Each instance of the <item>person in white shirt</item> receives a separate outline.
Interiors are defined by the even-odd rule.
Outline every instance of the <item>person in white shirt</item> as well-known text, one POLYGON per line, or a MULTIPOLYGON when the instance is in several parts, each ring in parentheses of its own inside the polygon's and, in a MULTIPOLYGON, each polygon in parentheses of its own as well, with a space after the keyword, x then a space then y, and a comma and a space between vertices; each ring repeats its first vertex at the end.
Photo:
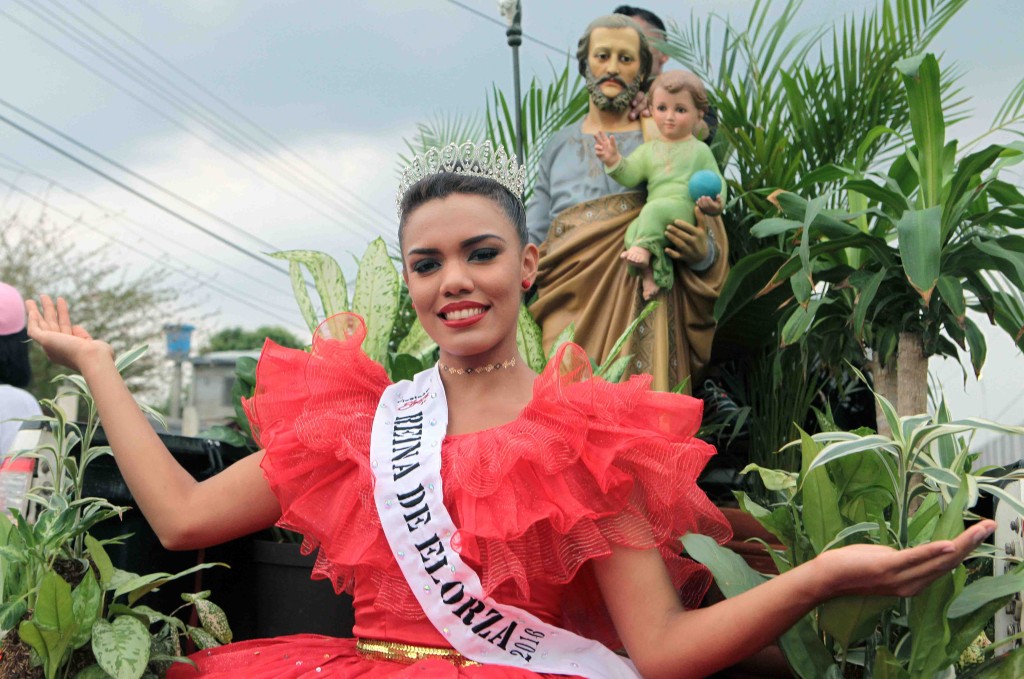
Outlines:
POLYGON ((5 283, 0 283, 0 459, 7 454, 21 425, 20 419, 42 414, 39 405, 35 397, 24 389, 31 381, 28 337, 26 331, 26 318, 24 301, 16 289, 5 283))

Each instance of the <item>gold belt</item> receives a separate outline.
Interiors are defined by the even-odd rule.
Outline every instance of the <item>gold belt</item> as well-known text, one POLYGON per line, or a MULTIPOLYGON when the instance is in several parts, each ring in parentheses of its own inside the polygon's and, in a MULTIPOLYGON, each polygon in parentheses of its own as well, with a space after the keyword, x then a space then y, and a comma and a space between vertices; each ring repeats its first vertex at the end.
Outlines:
POLYGON ((481 664, 467 658, 454 649, 423 646, 389 641, 364 639, 360 638, 356 643, 356 649, 360 656, 364 658, 389 661, 407 665, 411 665, 421 660, 430 659, 438 659, 447 661, 456 667, 477 666, 481 664))

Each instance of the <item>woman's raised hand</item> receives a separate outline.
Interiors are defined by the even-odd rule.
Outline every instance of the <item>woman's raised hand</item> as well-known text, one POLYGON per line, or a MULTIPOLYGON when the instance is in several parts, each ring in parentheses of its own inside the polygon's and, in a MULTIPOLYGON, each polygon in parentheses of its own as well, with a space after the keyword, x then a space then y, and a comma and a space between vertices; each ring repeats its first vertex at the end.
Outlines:
POLYGON ((67 303, 63 298, 58 297, 55 304, 48 295, 41 295, 39 305, 33 300, 26 300, 27 318, 27 330, 29 337, 38 343, 51 361, 79 372, 92 360, 99 358, 113 358, 113 349, 105 342, 93 339, 82 326, 72 324, 67 303))

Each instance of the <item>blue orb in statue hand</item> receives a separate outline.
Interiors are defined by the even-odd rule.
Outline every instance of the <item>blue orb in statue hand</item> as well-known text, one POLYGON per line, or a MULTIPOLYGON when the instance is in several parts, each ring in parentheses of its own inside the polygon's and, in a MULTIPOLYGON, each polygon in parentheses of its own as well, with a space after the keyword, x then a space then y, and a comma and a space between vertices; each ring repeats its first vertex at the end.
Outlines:
POLYGON ((700 197, 707 196, 713 199, 721 193, 722 187, 722 183, 720 177, 712 171, 708 170, 699 170, 692 175, 689 181, 688 187, 691 198, 695 203, 700 197))

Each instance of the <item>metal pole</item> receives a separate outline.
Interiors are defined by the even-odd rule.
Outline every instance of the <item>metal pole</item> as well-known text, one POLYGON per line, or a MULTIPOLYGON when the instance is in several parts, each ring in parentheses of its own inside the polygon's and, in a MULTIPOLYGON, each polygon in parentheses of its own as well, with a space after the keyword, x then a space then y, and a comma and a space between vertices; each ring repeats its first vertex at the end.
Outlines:
POLYGON ((522 165, 524 161, 522 127, 521 96, 519 58, 518 49, 522 42, 522 30, 521 26, 522 4, 521 0, 516 2, 515 13, 511 23, 506 32, 508 43, 512 50, 515 106, 516 146, 516 154, 518 162, 522 165))

